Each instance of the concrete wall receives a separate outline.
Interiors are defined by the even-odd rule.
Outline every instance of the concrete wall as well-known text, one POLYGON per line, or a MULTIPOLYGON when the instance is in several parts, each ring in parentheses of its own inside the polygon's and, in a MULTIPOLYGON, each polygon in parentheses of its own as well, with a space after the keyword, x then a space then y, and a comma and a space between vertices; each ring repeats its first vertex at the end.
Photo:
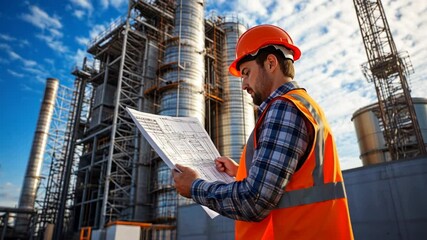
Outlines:
POLYGON ((213 219, 210 218, 200 205, 193 204, 191 205, 182 206, 178 208, 177 237, 178 240, 221 240, 234 239, 234 220, 222 216, 218 216, 213 219))
MULTIPOLYGON (((416 159, 390 162, 343 171, 355 239, 369 240, 374 239, 400 240, 427 239, 427 157, 416 159)), ((178 208, 178 225, 177 234, 179 240, 198 240, 234 239, 234 220, 219 216, 212 220, 198 204, 178 208)))
POLYGON ((344 172, 344 176, 354 233, 356 239, 385 239, 389 240, 400 239, 427 239, 427 157, 418 159, 392 162, 375 165, 349 170, 344 172))

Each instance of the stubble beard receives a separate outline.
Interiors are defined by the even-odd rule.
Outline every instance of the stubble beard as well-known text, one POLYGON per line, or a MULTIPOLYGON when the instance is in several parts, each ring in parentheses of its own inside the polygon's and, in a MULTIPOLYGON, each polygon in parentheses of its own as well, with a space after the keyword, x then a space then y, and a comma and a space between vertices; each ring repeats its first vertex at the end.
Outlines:
POLYGON ((265 69, 261 68, 260 74, 261 72, 261 77, 257 80, 258 84, 257 85, 257 91, 254 90, 253 97, 253 103, 258 106, 267 99, 268 96, 263 97, 262 95, 262 91, 260 90, 264 90, 265 86, 265 84, 267 84, 266 74, 265 69))
POLYGON ((260 94, 255 92, 253 96, 253 103, 258 106, 264 101, 260 95, 260 94))

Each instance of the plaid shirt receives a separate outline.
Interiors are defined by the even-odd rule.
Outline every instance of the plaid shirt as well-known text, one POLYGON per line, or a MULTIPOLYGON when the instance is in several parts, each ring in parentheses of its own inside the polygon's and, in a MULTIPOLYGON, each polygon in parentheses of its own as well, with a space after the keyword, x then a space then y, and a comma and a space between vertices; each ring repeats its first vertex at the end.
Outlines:
MULTIPOLYGON (((268 109, 263 121, 258 130, 258 143, 247 178, 227 184, 220 182, 210 182, 200 179, 194 180, 191 190, 193 201, 210 208, 224 216, 237 220, 250 221, 260 221, 266 217, 272 209, 276 206, 284 192, 285 187, 296 168, 298 161, 304 154, 308 145, 309 138, 303 115, 292 102, 280 101, 274 101, 268 109)), ((282 95, 296 87, 291 83, 285 83, 273 92, 259 107, 259 116, 265 110, 269 102, 274 98, 282 95)))

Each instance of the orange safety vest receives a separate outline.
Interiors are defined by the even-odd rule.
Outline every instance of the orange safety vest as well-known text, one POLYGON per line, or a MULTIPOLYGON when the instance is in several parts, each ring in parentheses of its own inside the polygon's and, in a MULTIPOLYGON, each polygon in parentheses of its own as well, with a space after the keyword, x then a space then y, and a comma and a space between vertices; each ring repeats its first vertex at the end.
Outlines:
POLYGON ((270 212, 266 218, 259 222, 236 221, 235 235, 237 239, 296 239, 300 240, 309 239, 345 240, 353 239, 353 235, 343 180, 335 144, 330 129, 323 112, 318 105, 303 89, 295 89, 271 101, 258 120, 254 130, 247 143, 241 157, 236 179, 239 181, 247 177, 254 152, 257 146, 257 131, 263 120, 264 116, 272 102, 277 100, 290 101, 302 112, 314 129, 314 140, 308 156, 303 164, 293 175, 285 188, 285 192, 276 208, 270 212))

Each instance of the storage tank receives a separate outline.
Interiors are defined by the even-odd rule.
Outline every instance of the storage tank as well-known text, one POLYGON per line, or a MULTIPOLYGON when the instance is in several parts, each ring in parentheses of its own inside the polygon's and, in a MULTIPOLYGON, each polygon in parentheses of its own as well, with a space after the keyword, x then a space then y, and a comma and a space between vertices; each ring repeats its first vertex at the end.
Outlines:
POLYGON ((172 36, 167 42, 163 64, 160 68, 160 77, 161 81, 159 89, 161 93, 159 115, 187 117, 189 116, 198 118, 202 125, 204 125, 205 113, 204 80, 205 70, 204 57, 203 53, 205 45, 204 22, 204 13, 203 0, 188 0, 184 1, 178 1, 178 5, 175 11, 175 24, 172 36))
MULTIPOLYGON (((357 110, 353 115, 352 120, 354 124, 358 141, 360 153, 360 158, 364 166, 379 163, 391 161, 391 159, 380 124, 380 112, 378 103, 374 103, 357 110)), ((427 98, 413 98, 414 107, 422 134, 424 143, 427 143, 427 98)), ((416 144, 415 136, 412 141, 407 145, 416 144)))
POLYGON ((219 126, 220 139, 218 148, 221 154, 238 161, 248 138, 255 125, 254 108, 252 98, 247 92, 242 90, 242 83, 241 79, 230 74, 228 68, 235 58, 235 49, 238 39, 247 29, 236 17, 228 17, 221 27, 224 31, 226 40, 223 49, 223 59, 225 59, 223 69, 226 74, 223 83, 224 90, 223 95, 224 102, 222 106, 220 115, 221 119, 219 126))

